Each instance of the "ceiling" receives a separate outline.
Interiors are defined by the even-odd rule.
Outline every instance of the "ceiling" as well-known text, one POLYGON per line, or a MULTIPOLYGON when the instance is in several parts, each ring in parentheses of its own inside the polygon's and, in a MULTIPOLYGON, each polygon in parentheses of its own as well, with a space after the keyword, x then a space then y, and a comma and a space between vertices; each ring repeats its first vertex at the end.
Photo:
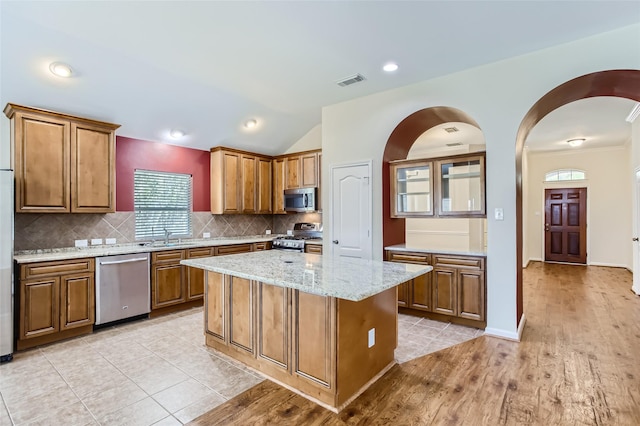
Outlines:
MULTIPOLYGON (((621 1, 285 1, 202 1, 42 2, 0 1, 1 25, 0 101, 54 110, 121 124, 118 135, 203 149, 221 145, 267 154, 280 154, 321 122, 321 107, 381 91, 388 90, 640 22, 640 2, 621 1), (48 66, 53 61, 64 61, 74 68, 73 78, 62 79, 49 73, 48 66), (338 87, 336 81, 360 72, 367 80, 347 87, 338 87), (398 62, 400 69, 388 74, 380 68, 388 61, 398 62), (187 135, 178 141, 169 138, 169 129, 182 129, 187 135), (251 117, 259 124, 249 131, 242 124, 251 117)), ((530 148, 548 146, 569 137, 567 126, 584 134, 611 132, 609 113, 625 118, 633 103, 613 98, 613 104, 590 106, 588 100, 559 109, 541 122, 529 136, 530 148), (566 126, 570 118, 581 117, 581 125, 566 126)))

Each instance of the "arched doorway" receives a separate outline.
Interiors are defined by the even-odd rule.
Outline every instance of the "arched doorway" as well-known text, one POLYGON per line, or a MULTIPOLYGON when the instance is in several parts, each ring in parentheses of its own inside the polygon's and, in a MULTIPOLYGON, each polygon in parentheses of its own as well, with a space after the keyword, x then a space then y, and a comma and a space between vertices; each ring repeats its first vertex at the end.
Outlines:
POLYGON ((419 110, 408 116, 397 125, 391 134, 386 144, 383 156, 382 171, 383 247, 405 243, 405 218, 391 218, 390 197, 390 170, 389 161, 405 159, 415 141, 426 131, 441 124, 451 122, 458 122, 465 123, 480 129, 476 121, 462 111, 451 107, 438 106, 419 110))
POLYGON ((536 102, 523 118, 516 137, 516 211, 517 281, 516 298, 518 327, 522 318, 523 310, 522 275, 523 253, 522 170, 522 155, 526 139, 533 127, 548 114, 558 108, 575 101, 592 97, 603 96, 621 97, 640 102, 640 70, 611 70, 588 74, 569 81, 555 88, 546 94, 536 102))

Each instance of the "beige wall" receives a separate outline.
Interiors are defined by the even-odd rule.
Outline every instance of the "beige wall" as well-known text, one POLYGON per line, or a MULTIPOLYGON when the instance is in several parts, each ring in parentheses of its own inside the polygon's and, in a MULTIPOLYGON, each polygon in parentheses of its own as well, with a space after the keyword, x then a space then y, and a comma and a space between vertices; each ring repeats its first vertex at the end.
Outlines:
POLYGON ((305 151, 318 149, 322 149, 322 126, 323 125, 319 124, 314 127, 288 149, 285 154, 305 151))
MULTIPOLYGON (((518 128, 523 118, 534 103, 555 87, 578 76, 607 69, 640 69, 640 56, 629 53, 640 50, 640 24, 628 27, 547 49, 392 90, 325 107, 322 115, 323 183, 323 200, 330 200, 330 168, 335 165, 371 160, 373 165, 372 185, 373 207, 372 251, 374 258, 381 259, 383 254, 382 231, 382 157, 389 135, 404 118, 421 109, 438 106, 450 106, 464 111, 477 121, 485 137, 487 150, 487 205, 488 209, 487 270, 487 332, 494 334, 517 339, 516 272, 520 265, 516 265, 516 204, 515 141, 518 128), (504 208, 504 220, 496 221, 493 217, 494 208, 504 208)), ((331 241, 331 210, 325 208, 325 244, 331 241)))
POLYGON ((627 165, 630 154, 630 144, 625 146, 611 149, 582 149, 552 153, 529 153, 529 169, 526 178, 529 189, 527 204, 527 210, 522 209, 527 218, 526 241, 530 260, 544 260, 544 188, 587 187, 587 264, 632 268, 631 222, 632 216, 631 179, 627 165), (543 182, 546 173, 558 169, 577 169, 586 171, 587 180, 583 182, 566 182, 550 184, 543 182))

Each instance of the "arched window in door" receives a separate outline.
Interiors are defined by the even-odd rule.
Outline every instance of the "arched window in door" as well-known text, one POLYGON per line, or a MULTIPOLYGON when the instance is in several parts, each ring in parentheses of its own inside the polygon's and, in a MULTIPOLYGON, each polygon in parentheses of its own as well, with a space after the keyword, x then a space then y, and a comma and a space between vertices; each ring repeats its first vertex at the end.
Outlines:
POLYGON ((571 181, 584 180, 586 179, 586 175, 585 171, 580 170, 576 169, 559 169, 546 173, 545 178, 545 182, 571 181))

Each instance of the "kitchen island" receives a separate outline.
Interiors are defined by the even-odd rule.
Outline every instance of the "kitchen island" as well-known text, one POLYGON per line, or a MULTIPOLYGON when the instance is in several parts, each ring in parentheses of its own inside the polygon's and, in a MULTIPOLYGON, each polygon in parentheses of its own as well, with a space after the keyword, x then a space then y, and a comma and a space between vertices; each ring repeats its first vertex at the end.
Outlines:
POLYGON ((406 264, 269 250, 228 256, 183 260, 181 264, 206 270, 205 313, 205 333, 207 345, 259 371, 278 383, 337 413, 395 364, 394 351, 397 345, 397 285, 431 271, 431 266, 406 264))

